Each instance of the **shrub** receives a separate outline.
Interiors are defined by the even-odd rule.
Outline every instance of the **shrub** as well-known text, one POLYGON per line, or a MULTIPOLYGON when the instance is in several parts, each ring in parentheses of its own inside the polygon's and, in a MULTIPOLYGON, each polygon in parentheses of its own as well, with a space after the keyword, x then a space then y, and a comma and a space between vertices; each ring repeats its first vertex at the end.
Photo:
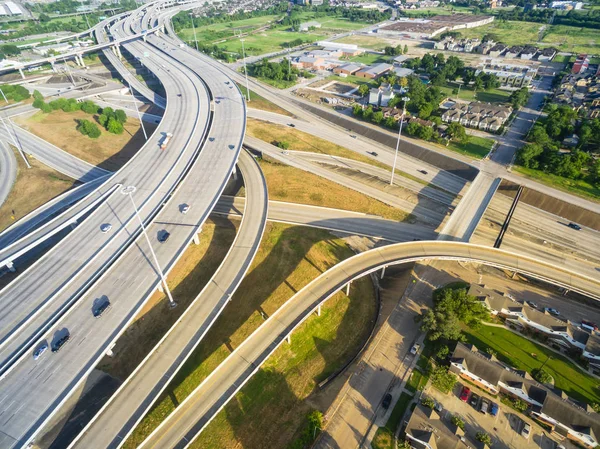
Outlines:
POLYGON ((488 445, 489 446, 491 446, 492 443, 490 435, 485 432, 480 431, 476 434, 475 438, 476 440, 488 445))
POLYGON ((290 143, 286 141, 277 141, 276 144, 276 146, 280 148, 285 150, 289 149, 290 143))
POLYGON ((452 415, 451 422, 455 425, 463 430, 465 429, 465 425, 464 421, 460 416, 456 415, 452 415))
POLYGON ((321 412, 316 409, 307 415, 307 423, 300 437, 293 441, 289 448, 292 449, 302 449, 311 445, 315 440, 317 435, 320 433, 323 426, 323 416, 321 412))
POLYGON ((532 377, 537 381, 543 384, 548 384, 552 382, 553 380, 552 376, 545 370, 542 368, 536 368, 532 370, 532 377))
POLYGON ((125 124, 127 120, 127 116, 125 112, 123 110, 119 109, 115 111, 114 116, 115 119, 122 124, 125 124))
POLYGON ((88 120, 80 120, 77 130, 81 133, 91 138, 98 138, 101 134, 100 130, 96 124, 88 120))
POLYGON ((86 113, 91 114, 97 114, 101 108, 91 100, 87 100, 81 103, 81 110, 86 113))
POLYGON ((100 114, 98 117, 98 121, 101 126, 106 126, 108 122, 108 117, 104 114, 100 114))
POLYGON ((429 408, 434 409, 435 405, 436 405, 434 400, 432 398, 428 397, 424 397, 421 401, 422 405, 429 408))
POLYGON ((432 384, 439 390, 445 393, 447 393, 452 390, 457 380, 455 375, 449 372, 446 367, 439 366, 432 370, 430 377, 432 384))
POLYGON ((113 134, 122 134, 124 130, 123 124, 114 118, 110 118, 106 127, 107 131, 113 134))
POLYGON ((32 105, 35 108, 42 109, 43 105, 45 105, 45 103, 43 99, 35 99, 32 105))

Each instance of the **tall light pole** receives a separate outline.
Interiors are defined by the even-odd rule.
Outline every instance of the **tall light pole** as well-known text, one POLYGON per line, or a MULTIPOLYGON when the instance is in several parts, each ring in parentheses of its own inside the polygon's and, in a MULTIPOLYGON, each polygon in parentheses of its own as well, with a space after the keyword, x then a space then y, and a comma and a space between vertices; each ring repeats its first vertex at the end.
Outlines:
POLYGON ((137 113, 140 124, 146 141, 148 138, 139 109, 137 102, 133 93, 132 87, 130 83, 129 87, 130 93, 131 93, 133 102, 136 108, 137 113))
POLYGON ((242 44, 243 57, 243 61, 245 77, 247 93, 247 102, 250 102, 250 93, 249 89, 248 76, 246 64, 245 53, 244 43, 244 39, 240 39, 240 40, 242 44))
POLYGON ((0 119, 2 122, 8 135, 10 136, 12 141, 13 141, 14 145, 23 159, 27 167, 27 168, 31 168, 31 166, 28 161, 21 147, 18 143, 15 137, 9 130, 5 120, 11 120, 7 118, 4 119, 3 120, 1 116, 0 119))
POLYGON ((6 96, 5 95, 1 87, 0 88, 0 93, 1 93, 3 98, 7 104, 9 103, 6 96))
POLYGON ((196 50, 199 51, 198 48, 198 43, 197 38, 194 21, 194 17, 193 13, 191 13, 189 14, 192 20, 193 34, 194 34, 195 46, 196 50))
POLYGON ((142 229, 144 235, 153 257, 162 282, 169 301, 169 305, 172 309, 177 306, 177 303, 174 301, 167 283, 166 279, 160 266, 156 255, 153 249, 149 238, 147 234, 146 229, 140 216, 132 196, 136 189, 136 186, 126 186, 121 191, 122 194, 129 196, 135 212, 136 217, 137 217, 142 229))
POLYGON ((406 112, 406 102, 410 100, 410 98, 408 97, 402 97, 403 103, 404 101, 403 108, 403 112, 401 118, 399 129, 397 142, 394 159, 392 171, 391 176, 390 185, 393 185, 393 183, 398 154, 401 135, 403 123, 406 112))
POLYGON ((70 71, 70 69, 67 62, 66 57, 63 58, 64 65, 66 68, 66 70, 72 82, 73 86, 74 88, 75 86, 75 82, 73 77, 70 71))

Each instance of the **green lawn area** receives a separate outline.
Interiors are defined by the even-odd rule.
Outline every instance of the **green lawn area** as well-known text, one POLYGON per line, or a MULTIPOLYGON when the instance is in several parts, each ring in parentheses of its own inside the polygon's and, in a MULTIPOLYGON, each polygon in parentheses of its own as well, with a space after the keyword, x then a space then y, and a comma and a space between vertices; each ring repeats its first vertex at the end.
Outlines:
POLYGON ((583 180, 573 180, 551 174, 545 173, 542 171, 531 169, 515 165, 513 171, 552 187, 586 198, 596 201, 600 201, 600 188, 593 185, 583 180))
POLYGON ((600 52, 600 41, 598 37, 598 31, 594 29, 560 25, 550 25, 545 29, 540 41, 540 28, 545 24, 514 21, 495 21, 482 27, 460 30, 462 37, 480 37, 489 33, 496 35, 500 41, 508 45, 518 45, 533 44, 544 47, 555 47, 561 51, 579 53, 587 53, 596 54, 600 52))
POLYGON ((414 369, 406 385, 406 389, 414 393, 414 392, 419 391, 423 389, 428 380, 428 376, 423 374, 422 372, 417 369, 414 369))
POLYGON ((332 75, 327 78, 328 80, 344 82, 352 84, 359 86, 362 84, 366 84, 371 87, 376 87, 377 83, 373 80, 368 79, 350 75, 346 77, 341 77, 337 75, 332 75))
POLYGON ((370 447, 373 449, 395 449, 394 440, 394 434, 390 430, 385 427, 381 427, 377 430, 370 447))
MULTIPOLYGON (((313 315, 292 334, 291 344, 283 343, 234 398, 215 418, 191 447, 198 448, 222 448, 243 447, 247 449, 257 449, 266 447, 285 448, 294 440, 305 425, 305 416, 315 408, 309 398, 318 392, 317 384, 343 365, 362 345, 370 330, 376 311, 373 286, 368 277, 353 282, 349 297, 340 291, 323 306, 321 316, 313 315)), ((136 429, 123 447, 134 448, 174 409, 174 401, 180 402, 264 321, 260 312, 270 316, 300 289, 327 269, 354 254, 344 241, 323 230, 279 224, 268 224, 257 255, 250 270, 234 295, 230 304, 209 331, 163 396, 136 429)))
POLYGON ((459 142, 451 141, 446 148, 478 159, 484 158, 489 152, 494 142, 492 139, 475 136, 470 136, 469 141, 465 144, 459 142))
MULTIPOLYGON (((250 108, 262 110, 276 113, 292 117, 291 113, 261 96, 254 92, 255 91, 250 90, 250 102, 246 104, 250 108)), ((240 89, 246 99, 247 94, 247 90, 245 86, 239 83, 236 83, 240 89)))
POLYGON ((531 373, 532 369, 539 368, 550 357, 544 368, 555 378, 555 386, 559 388, 572 398, 588 403, 600 402, 600 380, 584 373, 570 361, 557 353, 533 342, 504 328, 482 325, 479 330, 465 328, 464 333, 469 343, 473 344, 479 349, 484 351, 491 348, 495 351, 500 360, 516 368, 525 370, 531 373))
MULTIPOLYGON (((475 92, 471 86, 468 87, 462 86, 459 91, 458 98, 467 101, 478 101, 488 103, 503 103, 507 102, 511 92, 506 90, 498 89, 492 89, 484 91, 479 91, 475 92)), ((441 87, 440 90, 448 96, 452 98, 456 98, 456 95, 452 94, 453 89, 458 88, 458 85, 449 84, 451 85, 447 87, 441 87)))
POLYGON ((388 62, 391 57, 383 55, 370 53, 363 53, 363 54, 356 56, 348 58, 349 61, 362 63, 368 65, 379 63, 388 62))

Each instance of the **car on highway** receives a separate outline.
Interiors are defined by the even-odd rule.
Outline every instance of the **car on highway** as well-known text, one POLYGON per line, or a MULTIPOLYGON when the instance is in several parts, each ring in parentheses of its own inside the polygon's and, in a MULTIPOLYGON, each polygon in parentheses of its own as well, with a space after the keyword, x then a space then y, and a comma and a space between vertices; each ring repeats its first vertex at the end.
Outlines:
POLYGON ((188 214, 186 213, 190 210, 190 206, 187 204, 183 204, 181 207, 181 213, 184 214, 188 214))
POLYGON ((499 408, 498 404, 492 402, 490 408, 490 415, 495 416, 498 414, 499 408))
POLYGON ((48 344, 45 342, 44 342, 34 351, 33 356, 34 360, 36 360, 38 359, 45 353, 48 348, 48 344))
POLYGON ((560 316, 560 312, 556 309, 551 307, 545 307, 544 310, 544 312, 546 312, 554 316, 560 316))
POLYGON ((366 153, 369 154, 375 157, 379 156, 378 155, 378 153, 374 151, 370 151, 366 153))
POLYGON ((487 399, 482 397, 481 402, 479 407, 479 411, 483 414, 489 413, 488 412, 490 408, 490 401, 487 399))
POLYGON ((293 128, 297 127, 296 126, 296 125, 292 123, 288 123, 288 127, 289 126, 293 128))
POLYGON ((536 303, 533 301, 526 301, 525 300, 526 304, 535 309, 539 308, 538 307, 537 303, 536 303))
POLYGON ((54 353, 58 352, 70 339, 70 333, 67 332, 67 333, 62 336, 53 343, 52 346, 51 351, 54 353))
POLYGON ((525 423, 523 428, 521 431, 521 437, 522 435, 525 439, 529 439, 531 432, 531 426, 529 423, 525 423))
POLYGON ((469 402, 469 404, 476 409, 477 409, 478 404, 480 399, 480 397, 478 394, 474 393, 472 393, 469 402))
POLYGON ((388 409, 391 403, 392 399, 392 395, 389 393, 387 393, 384 397, 384 398, 382 402, 382 406, 384 409, 388 409))
POLYGON ((423 169, 421 169, 417 170, 417 171, 425 175, 429 174, 428 173, 427 171, 423 169))
POLYGON ((580 231, 582 229, 580 225, 576 224, 577 223, 570 222, 567 226, 575 230, 580 231))
POLYGON ((92 311, 94 317, 97 318, 101 317, 105 311, 107 311, 111 306, 111 304, 107 296, 102 296, 102 297, 96 300, 92 311))
POLYGON ((166 243, 170 236, 170 234, 168 231, 164 230, 158 235, 158 241, 161 243, 166 243))
POLYGON ((101 233, 107 233, 112 229, 112 225, 109 223, 105 223, 100 226, 101 233))
POLYGON ((460 400, 464 402, 467 402, 469 398, 470 393, 470 389, 468 387, 464 386, 462 389, 460 396, 460 400))
POLYGON ((350 135, 350 137, 355 139, 358 137, 355 135, 350 135))
POLYGON ((420 348, 420 344, 416 343, 418 344, 414 344, 411 349, 410 352, 412 355, 416 355, 420 348))

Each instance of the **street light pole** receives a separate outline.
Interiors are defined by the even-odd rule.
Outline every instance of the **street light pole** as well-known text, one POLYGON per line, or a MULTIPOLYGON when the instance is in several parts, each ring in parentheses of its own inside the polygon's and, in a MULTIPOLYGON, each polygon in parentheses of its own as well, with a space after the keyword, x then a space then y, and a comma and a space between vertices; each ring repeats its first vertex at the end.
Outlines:
POLYGON ((66 60, 66 56, 65 58, 63 58, 64 65, 66 68, 66 70, 72 82, 73 86, 74 88, 75 86, 75 82, 73 77, 68 66, 68 64, 66 60))
POLYGON ((1 93, 3 98, 8 105, 8 101, 7 98, 4 93, 2 89, 0 87, 0 93, 1 93))
POLYGON ((122 194, 129 196, 135 212, 135 214, 139 222, 146 240, 151 252, 162 282, 166 293, 168 298, 170 307, 173 308, 177 306, 177 303, 174 301, 167 283, 166 279, 160 266, 156 255, 153 249, 149 238, 147 234, 146 229, 140 216, 132 196, 136 189, 136 186, 127 186, 129 187, 124 187, 121 191, 122 194))
POLYGON ((136 108, 137 113, 144 136, 147 142, 148 138, 139 109, 134 95, 133 92, 131 84, 130 83, 129 88, 130 92, 132 96, 133 102, 136 108))
MULTIPOLYGON (((15 136, 9 130, 5 120, 1 117, 0 118, 2 122, 8 135, 10 136, 13 142, 19 153, 23 159, 27 167, 27 168, 31 168, 31 166, 28 161, 20 146, 17 142, 15 136)), ((8 117, 6 120, 9 120, 8 117)))
POLYGON ((244 43, 244 39, 240 39, 241 43, 242 43, 243 59, 245 77, 247 92, 247 102, 250 102, 250 95, 247 70, 246 64, 245 53, 244 43))
POLYGON ((404 118, 404 117, 406 113, 406 102, 410 100, 408 97, 403 97, 402 99, 404 102, 403 108, 403 112, 401 118, 397 142, 394 159, 392 171, 391 176, 390 185, 393 185, 393 183, 398 154, 401 135, 404 118))
POLYGON ((196 50, 199 51, 198 48, 198 43, 197 38, 194 21, 194 17, 193 13, 191 13, 189 14, 192 20, 192 24, 194 37, 196 50))

